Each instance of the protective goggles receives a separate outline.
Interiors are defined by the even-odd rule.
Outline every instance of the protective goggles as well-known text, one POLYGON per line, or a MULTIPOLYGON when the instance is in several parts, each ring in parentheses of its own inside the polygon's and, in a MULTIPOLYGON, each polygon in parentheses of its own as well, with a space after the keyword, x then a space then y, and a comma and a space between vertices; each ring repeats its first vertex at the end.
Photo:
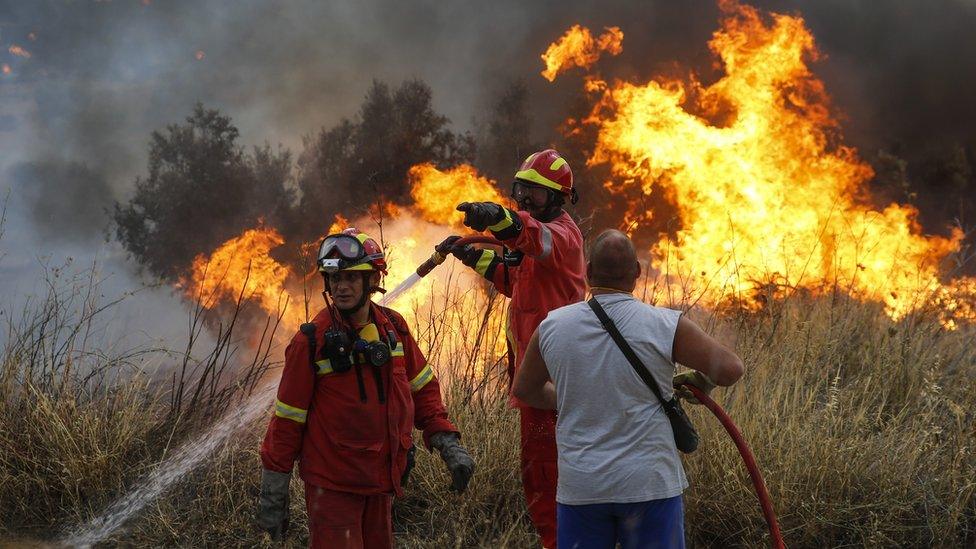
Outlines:
POLYGON ((537 185, 529 184, 517 180, 512 183, 511 197, 517 201, 521 201, 526 198, 536 205, 543 205, 548 202, 551 190, 545 187, 537 185))
POLYGON ((358 239, 350 235, 340 234, 326 237, 320 247, 317 262, 321 272, 331 273, 350 268, 382 257, 383 253, 368 255, 362 244, 358 239))

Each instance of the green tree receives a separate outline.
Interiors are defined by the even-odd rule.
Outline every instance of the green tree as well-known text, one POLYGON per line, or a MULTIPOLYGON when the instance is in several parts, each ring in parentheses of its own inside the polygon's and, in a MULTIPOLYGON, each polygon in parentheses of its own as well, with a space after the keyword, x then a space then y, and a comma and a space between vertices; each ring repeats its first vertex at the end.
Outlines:
POLYGON ((472 162, 476 144, 471 136, 454 133, 448 129, 449 119, 435 112, 432 106, 432 93, 428 85, 418 80, 408 80, 392 91, 385 83, 374 81, 354 119, 344 119, 331 129, 322 129, 316 136, 305 139, 304 148, 298 160, 299 171, 298 184, 301 194, 296 213, 288 225, 289 235, 307 241, 316 239, 327 229, 336 213, 351 217, 362 213, 380 198, 398 203, 410 203, 407 172, 412 165, 429 161, 441 168, 448 168, 463 162, 472 162))
POLYGON ((148 176, 136 178, 134 196, 127 203, 115 203, 113 216, 118 240, 150 273, 171 281, 184 274, 197 254, 211 252, 222 243, 264 220, 274 226, 289 216, 295 193, 288 186, 291 170, 291 157, 287 150, 273 151, 270 146, 256 147, 250 155, 237 143, 239 132, 228 117, 197 104, 185 124, 170 124, 164 131, 152 132, 149 148, 148 176))
POLYGON ((523 80, 515 80, 503 89, 491 105, 482 131, 478 149, 478 158, 477 167, 481 173, 498 182, 503 192, 507 192, 512 176, 522 161, 530 154, 543 148, 531 140, 531 134, 534 121, 529 112, 529 91, 523 80))

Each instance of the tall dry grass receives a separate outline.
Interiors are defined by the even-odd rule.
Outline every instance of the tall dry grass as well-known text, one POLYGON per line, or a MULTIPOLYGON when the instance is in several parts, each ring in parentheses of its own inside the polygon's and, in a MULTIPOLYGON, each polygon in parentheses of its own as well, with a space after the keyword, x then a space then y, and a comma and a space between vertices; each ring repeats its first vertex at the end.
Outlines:
MULTIPOLYGON (((976 356, 972 327, 952 332, 943 329, 934 315, 920 314, 894 322, 877 306, 839 297, 796 297, 751 314, 691 312, 707 329, 733 345, 749 367, 746 375, 736 387, 715 393, 746 436, 765 475, 789 547, 973 546, 976 542, 976 466, 973 404, 976 400, 976 356)), ((190 374, 155 383, 122 367, 125 375, 92 376, 85 372, 125 364, 137 371, 142 363, 161 360, 153 353, 112 356, 79 346, 79 320, 54 322, 60 311, 71 310, 57 292, 9 322, 0 375, 0 528, 6 538, 55 539, 58 532, 91 518, 145 475, 174 446, 200 432, 221 411, 232 406, 280 356, 281 349, 263 345, 233 382, 224 378, 235 336, 218 332, 217 349, 185 363, 190 374)), ((504 365, 498 343, 503 334, 498 312, 505 304, 498 296, 461 307, 456 286, 430 310, 417 310, 415 332, 443 381, 447 405, 479 467, 466 494, 450 493, 448 477, 439 458, 421 450, 405 497, 395 503, 395 526, 400 547, 530 547, 538 543, 525 514, 518 474, 518 420, 506 403, 504 365)), ((251 525, 260 467, 257 451, 265 426, 264 420, 246 429, 108 540, 107 546, 271 546, 251 525)), ((767 542, 763 520, 742 463, 720 425, 701 407, 690 408, 704 441, 700 451, 683 459, 693 487, 686 494, 686 530, 692 546, 760 546, 767 542)), ((302 485, 293 480, 292 529, 284 547, 302 547, 306 541, 302 485)), ((186 352, 172 360, 173 371, 181 372, 186 352)))

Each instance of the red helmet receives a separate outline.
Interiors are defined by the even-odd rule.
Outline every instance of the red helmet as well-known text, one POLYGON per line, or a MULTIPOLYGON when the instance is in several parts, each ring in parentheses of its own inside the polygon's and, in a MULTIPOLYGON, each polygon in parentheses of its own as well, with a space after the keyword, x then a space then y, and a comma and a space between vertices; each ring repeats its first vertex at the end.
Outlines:
POLYGON ((547 149, 528 156, 515 174, 515 179, 543 186, 567 195, 573 195, 573 176, 570 167, 565 159, 555 149, 547 149))
POLYGON ((347 228, 339 233, 327 236, 321 244, 317 260, 319 271, 324 273, 348 270, 370 271, 374 270, 386 274, 387 270, 387 265, 384 252, 376 240, 355 228, 347 228))

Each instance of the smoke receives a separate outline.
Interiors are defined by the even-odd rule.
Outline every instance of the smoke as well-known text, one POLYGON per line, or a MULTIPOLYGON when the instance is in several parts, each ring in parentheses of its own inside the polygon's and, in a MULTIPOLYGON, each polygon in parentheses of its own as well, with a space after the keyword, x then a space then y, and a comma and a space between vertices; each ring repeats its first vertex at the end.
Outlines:
MULTIPOLYGON (((557 127, 579 95, 580 79, 571 72, 550 85, 541 76, 540 53, 568 27, 577 22, 596 30, 616 24, 625 34, 623 55, 597 66, 606 77, 641 78, 693 69, 707 79, 716 72, 707 44, 720 13, 714 0, 683 2, 515 2, 396 2, 389 0, 348 3, 304 0, 223 2, 218 0, 0 1, 0 62, 10 66, 11 74, 0 74, 0 176, 31 212, 22 218, 35 233, 78 242, 99 238, 108 221, 103 205, 129 197, 136 177, 145 173, 149 133, 184 119, 197 101, 232 116, 245 144, 280 143, 298 153, 304 137, 354 114, 374 78, 394 84, 415 76, 432 85, 435 108, 452 119, 455 130, 476 129, 482 112, 516 78, 527 82, 534 126, 525 130, 535 143, 557 142, 557 127), (29 59, 7 51, 14 43, 30 53, 29 59)), ((976 140, 976 48, 976 3, 948 0, 934 9, 925 2, 888 4, 856 2, 795 0, 787 2, 758 1, 760 8, 803 14, 826 58, 815 66, 843 117, 844 134, 858 147, 891 149, 908 159, 933 142, 960 143, 971 161, 976 140)))
POLYGON ((24 202, 39 235, 49 242, 86 242, 104 232, 106 220, 104 213, 111 205, 112 194, 105 176, 85 164, 55 159, 34 161, 16 165, 11 171, 18 198, 24 202))
MULTIPOLYGON (((818 67, 838 105, 846 112, 848 133, 863 146, 899 146, 905 149, 923 149, 933 142, 964 142, 972 148, 976 143, 976 103, 971 98, 976 96, 976 35, 971 31, 976 23, 976 3, 966 0, 938 2, 937 8, 926 2, 879 4, 841 1, 803 2, 787 1, 788 11, 802 13, 827 57, 818 67)), ((769 3, 771 8, 783 10, 782 3, 769 3)))
MULTIPOLYGON (((515 78, 527 79, 538 112, 536 133, 548 138, 578 83, 547 85, 540 76, 540 53, 573 22, 596 28, 618 24, 625 32, 624 55, 605 70, 610 76, 650 75, 677 64, 708 73, 712 63, 705 44, 715 26, 719 11, 713 0, 686 2, 537 2, 391 2, 323 3, 304 0, 220 2, 215 0, 151 2, 44 2, 0 2, 0 41, 14 75, 8 80, 29 84, 36 107, 28 122, 40 138, 76 161, 94 157, 122 195, 145 164, 145 144, 150 131, 182 119, 197 101, 231 114, 247 140, 300 148, 301 137, 354 112, 373 78, 395 83, 416 76, 432 85, 437 107, 465 130, 492 94, 515 78), (5 52, 8 45, 17 43, 33 55, 27 60, 5 52)), ((967 31, 976 23, 976 4, 959 1, 941 2, 938 11, 920 3, 883 7, 868 3, 795 1, 758 3, 768 10, 803 13, 828 59, 817 67, 847 118, 848 133, 867 144, 923 143, 932 138, 973 140, 972 122, 976 117, 976 34, 967 31)))

